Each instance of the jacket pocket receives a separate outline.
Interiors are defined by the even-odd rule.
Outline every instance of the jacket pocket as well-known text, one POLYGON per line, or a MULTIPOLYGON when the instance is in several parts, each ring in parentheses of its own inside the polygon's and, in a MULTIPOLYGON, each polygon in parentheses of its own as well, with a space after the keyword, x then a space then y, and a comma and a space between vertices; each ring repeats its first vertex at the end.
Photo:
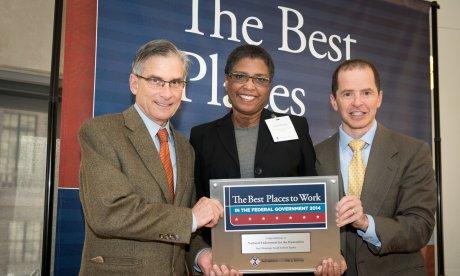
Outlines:
POLYGON ((104 256, 97 256, 90 259, 91 262, 97 264, 117 265, 118 266, 134 266, 142 264, 142 260, 137 258, 129 257, 124 257, 104 256))

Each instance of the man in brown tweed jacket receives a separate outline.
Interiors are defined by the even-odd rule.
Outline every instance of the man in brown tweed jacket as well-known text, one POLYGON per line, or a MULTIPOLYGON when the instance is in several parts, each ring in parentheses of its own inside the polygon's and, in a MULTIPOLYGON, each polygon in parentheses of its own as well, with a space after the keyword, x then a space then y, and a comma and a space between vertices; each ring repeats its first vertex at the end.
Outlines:
MULTIPOLYGON (((165 40, 154 40, 142 46, 134 58, 130 79, 130 89, 136 98, 136 103, 122 113, 97 117, 85 123, 81 128, 79 135, 82 152, 80 175, 80 196, 85 218, 85 240, 80 271, 80 275, 187 275, 191 273, 191 264, 195 262, 206 274, 213 270, 211 251, 199 251, 207 246, 195 232, 198 228, 215 226, 223 213, 223 207, 218 201, 204 197, 196 202, 194 180, 194 151, 186 139, 172 127, 169 121, 179 107, 184 87, 188 61, 185 55, 170 42, 165 40), (160 147, 167 146, 170 157, 170 167, 173 171, 173 182, 169 186, 165 170, 159 156, 160 147), (167 130, 168 142, 160 144, 157 132, 167 130)), ((230 271, 225 267, 214 266, 214 270, 222 269, 224 274, 237 274, 237 271, 230 271)))

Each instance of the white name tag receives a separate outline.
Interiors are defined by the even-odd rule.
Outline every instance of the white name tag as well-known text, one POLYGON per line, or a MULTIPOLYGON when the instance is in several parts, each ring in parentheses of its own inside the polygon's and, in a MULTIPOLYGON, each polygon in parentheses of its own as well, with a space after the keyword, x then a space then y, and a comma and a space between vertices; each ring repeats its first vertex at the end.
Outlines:
POLYGON ((298 136, 292 123, 289 116, 283 116, 281 117, 277 117, 265 120, 274 141, 275 142, 279 142, 293 140, 297 140, 298 136))

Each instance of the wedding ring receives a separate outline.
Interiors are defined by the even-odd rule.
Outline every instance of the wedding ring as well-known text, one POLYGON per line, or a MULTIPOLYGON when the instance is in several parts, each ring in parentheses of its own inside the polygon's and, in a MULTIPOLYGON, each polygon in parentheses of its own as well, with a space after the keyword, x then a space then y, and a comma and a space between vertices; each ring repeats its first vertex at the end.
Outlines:
POLYGON ((352 209, 353 214, 356 214, 357 213, 355 208, 352 209))

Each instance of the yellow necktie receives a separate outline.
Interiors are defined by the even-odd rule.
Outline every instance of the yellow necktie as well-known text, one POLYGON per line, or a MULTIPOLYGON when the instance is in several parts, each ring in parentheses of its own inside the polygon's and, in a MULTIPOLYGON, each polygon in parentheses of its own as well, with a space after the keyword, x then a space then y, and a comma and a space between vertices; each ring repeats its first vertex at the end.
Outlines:
POLYGON ((365 171, 365 167, 364 163, 362 159, 362 150, 366 144, 363 140, 355 139, 350 142, 349 145, 353 152, 353 156, 348 169, 349 176, 348 191, 348 195, 354 195, 360 199, 364 179, 365 171))
POLYGON ((173 202, 174 200, 174 177, 170 154, 168 142, 168 133, 166 129, 160 129, 157 134, 158 137, 160 141, 160 151, 159 153, 161 162, 162 162, 166 175, 167 180, 167 184, 168 190, 172 199, 173 202))

